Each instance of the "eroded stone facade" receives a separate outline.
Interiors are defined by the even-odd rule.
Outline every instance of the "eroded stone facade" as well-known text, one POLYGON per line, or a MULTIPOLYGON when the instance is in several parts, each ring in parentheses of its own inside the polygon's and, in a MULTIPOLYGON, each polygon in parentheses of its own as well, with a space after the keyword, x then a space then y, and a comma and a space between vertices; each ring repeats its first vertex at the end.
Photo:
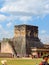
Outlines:
POLYGON ((40 44, 40 47, 43 47, 43 45, 40 41, 38 37, 38 27, 37 26, 25 25, 17 25, 16 27, 15 25, 14 32, 14 36, 16 43, 15 41, 16 44, 15 45, 17 52, 18 56, 20 53, 20 55, 25 56, 25 55, 29 56, 30 55, 32 50, 30 49, 34 47, 40 48, 39 47, 40 44))

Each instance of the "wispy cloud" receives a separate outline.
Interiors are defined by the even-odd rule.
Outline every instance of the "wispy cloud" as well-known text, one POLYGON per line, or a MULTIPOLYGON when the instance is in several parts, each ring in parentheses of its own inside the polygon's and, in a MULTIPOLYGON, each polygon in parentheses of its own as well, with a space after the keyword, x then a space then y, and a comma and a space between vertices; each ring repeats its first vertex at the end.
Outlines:
POLYGON ((39 35, 40 40, 44 43, 48 44, 49 42, 49 36, 46 34, 42 35, 39 35))
MULTIPOLYGON (((2 0, 4 1, 4 5, 0 10, 1 13, 4 13, 5 16, 5 14, 11 16, 9 15, 20 16, 22 17, 18 17, 23 19, 24 17, 25 16, 26 16, 25 19, 27 19, 28 17, 28 20, 30 15, 31 17, 35 15, 36 16, 47 16, 45 15, 49 14, 49 0, 2 0)), ((3 19, 4 19, 4 18, 3 17, 3 19)), ((21 20, 22 19, 20 19, 20 20, 21 20)))
POLYGON ((12 31, 7 30, 6 31, 0 23, 0 39, 5 38, 12 38, 13 36, 13 31, 11 30, 12 31), (11 33, 12 33, 12 34, 11 35, 11 33))
POLYGON ((36 15, 40 15, 43 14, 41 15, 49 13, 49 0, 30 0, 32 1, 28 0, 5 0, 4 6, 0 9, 0 11, 5 12, 10 12, 8 11, 13 12, 18 12, 16 11, 22 12, 26 12, 31 13, 36 15))
MULTIPOLYGON (((5 16, 9 15, 8 16, 6 19, 8 19, 9 16, 9 19, 11 15, 14 16, 17 16, 17 19, 19 15, 19 20, 24 21, 26 21, 23 23, 27 23, 26 22, 27 18, 29 20, 31 20, 33 15, 34 16, 35 16, 39 18, 40 16, 43 17, 47 15, 48 13, 49 15, 49 0, 3 0, 4 2, 3 6, 4 5, 0 10, 1 15, 2 14, 5 14, 3 15, 0 16, 4 18, 3 19, 1 18, 3 20, 6 18, 3 16, 6 15, 5 16), (26 19, 26 20, 24 20, 22 19, 26 19), (30 19, 30 17, 31 17, 31 18, 30 19)), ((13 18, 12 16, 12 21, 13 19, 13 18)))
POLYGON ((8 24, 7 22, 7 27, 9 28, 12 24, 10 21, 8 24))
POLYGON ((48 33, 45 31, 47 30, 43 30, 39 33, 44 34, 48 33))
POLYGON ((39 33, 39 37, 43 43, 47 43, 48 45, 49 41, 49 35, 47 31, 45 30, 40 30, 39 33))
POLYGON ((7 19, 7 16, 0 14, 0 22, 1 22, 7 19))

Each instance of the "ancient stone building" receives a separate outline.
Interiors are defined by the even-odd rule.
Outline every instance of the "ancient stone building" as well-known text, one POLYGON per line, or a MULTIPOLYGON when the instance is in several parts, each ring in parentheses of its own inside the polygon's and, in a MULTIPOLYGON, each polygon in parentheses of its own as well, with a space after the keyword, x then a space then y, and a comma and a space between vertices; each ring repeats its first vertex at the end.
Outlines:
POLYGON ((1 46, 0 50, 1 48, 0 53, 0 57, 9 57, 9 58, 13 57, 14 52, 13 49, 11 45, 11 43, 9 43, 9 39, 8 41, 5 37, 5 39, 1 41, 1 45, 0 48, 1 46))
POLYGON ((17 53, 18 55, 23 56, 28 56, 32 54, 32 55, 41 56, 44 54, 42 53, 49 53, 49 48, 47 49, 43 43, 39 40, 38 35, 38 27, 37 26, 27 25, 16 25, 14 28, 14 37, 16 42, 15 46, 16 44, 15 48, 16 46, 17 53))
MULTIPOLYGON (((9 56, 13 57, 14 56, 24 57, 32 55, 38 57, 40 57, 44 54, 49 54, 49 45, 46 45, 42 43, 38 37, 38 26, 26 25, 16 25, 14 28, 14 37, 13 38, 6 41, 2 41, 1 48, 1 53, 7 53, 5 54, 9 53, 9 56)), ((8 56, 8 55, 7 54, 7 56, 8 56)))

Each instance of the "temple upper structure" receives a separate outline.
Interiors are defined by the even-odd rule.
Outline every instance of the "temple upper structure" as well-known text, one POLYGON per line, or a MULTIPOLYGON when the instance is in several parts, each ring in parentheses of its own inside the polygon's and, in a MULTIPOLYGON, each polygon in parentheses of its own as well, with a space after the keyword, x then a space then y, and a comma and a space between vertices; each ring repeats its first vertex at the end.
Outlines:
POLYGON ((19 54, 23 56, 28 55, 29 56, 30 55, 33 48, 43 48, 43 42, 42 44, 38 37, 38 26, 26 25, 16 25, 14 28, 14 37, 16 41, 16 48, 18 56, 19 54), (18 50, 19 50, 19 51, 18 52, 18 50))
POLYGON ((24 25, 15 25, 14 28, 14 37, 10 39, 5 39, 1 41, 3 42, 0 42, 0 57, 22 57, 31 56, 29 55, 36 57, 40 57, 45 54, 49 54, 49 45, 43 44, 40 40, 38 36, 38 26, 28 25, 22 24, 24 25))

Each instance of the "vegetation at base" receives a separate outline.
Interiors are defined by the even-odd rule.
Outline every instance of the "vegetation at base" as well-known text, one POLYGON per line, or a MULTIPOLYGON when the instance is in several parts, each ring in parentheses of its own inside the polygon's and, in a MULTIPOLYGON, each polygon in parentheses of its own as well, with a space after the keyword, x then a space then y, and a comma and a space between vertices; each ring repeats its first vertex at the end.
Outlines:
POLYGON ((0 58, 0 65, 2 65, 1 62, 1 60, 7 60, 7 65, 38 65, 41 61, 42 59, 37 58, 33 59, 35 58, 31 59, 27 59, 17 58, 0 58))

